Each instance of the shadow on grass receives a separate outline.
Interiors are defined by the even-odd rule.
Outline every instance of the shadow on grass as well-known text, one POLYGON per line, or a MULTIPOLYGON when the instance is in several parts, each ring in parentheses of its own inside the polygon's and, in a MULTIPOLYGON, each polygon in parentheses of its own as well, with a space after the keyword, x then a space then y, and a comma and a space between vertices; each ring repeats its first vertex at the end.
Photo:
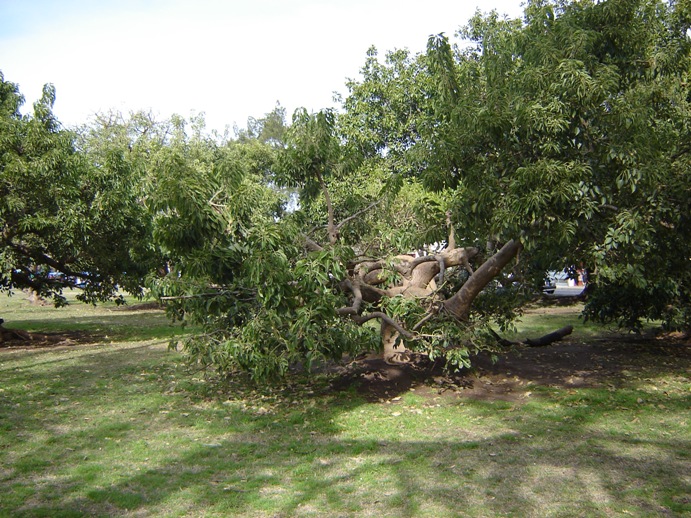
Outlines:
MULTIPOLYGON (((58 507, 48 507, 50 511, 84 511, 99 503, 108 503, 122 510, 146 509, 163 510, 167 501, 183 500, 194 509, 222 514, 268 512, 289 515, 311 511, 320 515, 362 512, 403 516, 431 515, 442 516, 501 514, 539 516, 572 512, 607 514, 637 509, 644 514, 664 513, 684 487, 683 474, 689 465, 670 455, 628 456, 620 454, 616 438, 594 436, 589 441, 601 445, 588 455, 583 445, 574 445, 556 453, 523 443, 518 461, 514 447, 506 447, 513 436, 497 436, 492 441, 412 442, 402 440, 390 445, 374 445, 368 442, 331 440, 320 444, 306 443, 299 447, 283 443, 275 444, 275 448, 291 447, 291 457, 270 455, 265 443, 225 441, 213 450, 202 447, 193 448, 182 456, 171 456, 164 463, 109 487, 92 489, 83 497, 71 499, 64 494, 58 507), (218 469, 219 462, 225 463, 225 469, 218 469), (498 455, 511 457, 508 463, 498 455)), ((671 451, 687 447, 681 440, 646 445, 656 449, 671 451)), ((82 477, 72 480, 71 485, 84 484, 82 477)))
POLYGON ((0 394, 0 495, 0 514, 19 516, 140 515, 329 515, 438 516, 551 515, 674 514, 688 510, 689 437, 677 434, 665 422, 688 413, 688 395, 662 396, 649 404, 665 406, 649 413, 633 408, 638 392, 623 385, 621 394, 587 388, 576 394, 537 394, 532 402, 519 405, 502 401, 446 400, 441 406, 402 399, 387 406, 369 404, 351 392, 335 393, 317 387, 309 399, 300 391, 275 394, 234 386, 239 392, 227 400, 223 388, 182 374, 170 355, 144 346, 85 352, 79 356, 40 362, 2 361, 6 384, 0 394), (628 425, 640 417, 640 425, 628 425))
MULTIPOLYGON (((182 453, 173 453, 140 473, 118 477, 119 482, 105 486, 99 482, 101 472, 110 466, 93 464, 85 457, 75 475, 53 486, 41 482, 34 502, 13 510, 13 515, 114 514, 139 510, 152 514, 186 514, 182 510, 222 515, 267 513, 271 515, 360 513, 405 516, 513 515, 536 516, 570 513, 609 515, 629 510, 652 515, 682 508, 683 501, 674 499, 688 488, 683 481, 690 465, 672 452, 688 451, 689 443, 681 440, 629 442, 623 437, 591 434, 584 441, 546 448, 541 440, 519 439, 513 434, 499 434, 489 440, 417 441, 373 442, 320 437, 283 439, 273 435, 261 442, 244 435, 210 445, 192 445, 182 453), (622 453, 622 440, 626 446, 637 446, 639 453, 622 453)), ((110 426, 97 432, 116 436, 126 430, 110 426)), ((539 433, 538 428, 529 424, 519 427, 519 433, 539 433)))
MULTIPOLYGON (((104 341, 108 342, 133 340, 142 341, 158 339, 170 339, 184 334, 188 331, 177 324, 172 324, 163 312, 158 310, 120 311, 110 310, 96 316, 88 316, 70 315, 39 320, 19 319, 5 325, 21 329, 37 335, 37 345, 41 344, 40 334, 58 337, 62 335, 68 338, 72 335, 80 337, 79 342, 84 343, 91 338, 93 342, 104 341)), ((31 343, 15 342, 15 346, 31 346, 31 343)))

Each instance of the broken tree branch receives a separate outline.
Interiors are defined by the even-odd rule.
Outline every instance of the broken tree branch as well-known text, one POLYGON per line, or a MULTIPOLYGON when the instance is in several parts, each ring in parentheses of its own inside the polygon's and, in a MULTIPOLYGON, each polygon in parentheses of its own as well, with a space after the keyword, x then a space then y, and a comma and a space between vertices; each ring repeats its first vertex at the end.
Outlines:
POLYGON ((305 237, 305 246, 309 251, 316 252, 323 251, 323 247, 317 243, 317 242, 306 236, 305 237))
POLYGON ((329 244, 334 245, 337 243, 339 234, 338 229, 334 222, 334 210, 329 191, 327 186, 321 174, 317 170, 317 178, 321 186, 327 207, 327 231, 329 239, 329 244))
POLYGON ((529 338, 524 341, 525 345, 532 347, 540 347, 544 346, 549 345, 554 342, 560 340, 573 332, 573 326, 569 325, 562 328, 558 330, 548 334, 536 339, 531 339, 529 338))
POLYGON ((4 319, 0 318, 0 344, 7 340, 11 340, 14 339, 23 341, 27 341, 31 340, 31 336, 28 332, 21 330, 8 329, 3 326, 4 319))
POLYGON ((453 224, 451 218, 451 212, 450 210, 446 212, 446 222, 449 229, 449 237, 446 249, 448 250, 452 250, 456 248, 455 239, 455 232, 453 224))
POLYGON ((425 316, 413 326, 412 330, 415 331, 421 329, 424 324, 433 318, 438 314, 440 310, 443 306, 440 304, 433 304, 429 309, 425 316))
POLYGON ((349 307, 340 308, 336 310, 338 315, 358 315, 360 310, 361 305, 363 301, 362 291, 361 291, 359 282, 355 280, 353 281, 346 279, 343 284, 344 286, 352 292, 354 299, 352 305, 349 307))
POLYGON ((445 309, 459 320, 463 320, 467 319, 470 312, 470 308, 475 298, 488 283, 495 278, 508 263, 518 254, 522 247, 520 241, 514 240, 510 240, 495 254, 488 259, 476 270, 471 275, 460 290, 450 298, 445 301, 445 309))
POLYGON ((381 199, 371 203, 370 205, 363 209, 344 219, 340 223, 336 225, 336 229, 338 230, 351 220, 355 219, 364 213, 368 211, 378 205, 382 201, 381 199))

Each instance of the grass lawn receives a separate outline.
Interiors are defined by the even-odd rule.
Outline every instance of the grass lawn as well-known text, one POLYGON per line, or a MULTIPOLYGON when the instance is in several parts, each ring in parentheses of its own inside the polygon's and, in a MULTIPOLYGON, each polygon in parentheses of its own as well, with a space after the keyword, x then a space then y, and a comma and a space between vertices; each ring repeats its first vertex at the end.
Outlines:
POLYGON ((691 514, 691 430, 688 344, 669 345, 669 349, 649 349, 646 344, 615 340, 577 322, 577 308, 560 308, 543 316, 538 309, 526 318, 523 331, 536 330, 547 317, 550 330, 570 321, 577 328, 561 347, 579 347, 618 358, 601 363, 595 376, 584 374, 577 362, 541 379, 512 369, 508 359, 497 372, 468 372, 468 381, 510 388, 512 393, 447 390, 421 385, 373 402, 356 389, 335 390, 322 377, 309 382, 293 380, 281 387, 251 387, 239 379, 219 380, 185 368, 178 353, 167 351, 168 338, 181 330, 170 326, 161 311, 75 305, 62 309, 30 307, 20 295, 0 300, 0 313, 7 327, 37 332, 76 332, 72 345, 0 348, 0 516, 468 516, 681 516, 691 514))

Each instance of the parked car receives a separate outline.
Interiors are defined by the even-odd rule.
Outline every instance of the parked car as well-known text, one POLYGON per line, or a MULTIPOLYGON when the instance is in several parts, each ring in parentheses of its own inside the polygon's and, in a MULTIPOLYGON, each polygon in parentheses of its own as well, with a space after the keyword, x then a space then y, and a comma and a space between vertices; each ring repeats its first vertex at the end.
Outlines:
POLYGON ((545 281, 543 286, 542 289, 543 293, 549 294, 553 294, 555 292, 556 288, 556 280, 550 277, 548 277, 545 281))

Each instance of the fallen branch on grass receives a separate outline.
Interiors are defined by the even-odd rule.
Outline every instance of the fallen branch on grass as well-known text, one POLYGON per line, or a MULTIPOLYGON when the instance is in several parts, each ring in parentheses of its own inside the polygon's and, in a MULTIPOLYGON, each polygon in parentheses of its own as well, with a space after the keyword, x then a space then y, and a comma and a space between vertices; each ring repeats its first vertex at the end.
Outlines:
POLYGON ((490 327, 490 331, 500 345, 506 347, 517 345, 523 345, 531 347, 541 347, 549 345, 569 335, 573 332, 573 326, 569 325, 535 339, 528 338, 523 341, 511 341, 504 338, 499 335, 493 330, 490 327))
POLYGON ((536 339, 532 339, 528 338, 524 341, 525 345, 532 347, 540 347, 549 345, 554 342, 560 340, 566 336, 570 335, 573 331, 573 326, 569 325, 551 333, 545 335, 541 337, 536 339))

